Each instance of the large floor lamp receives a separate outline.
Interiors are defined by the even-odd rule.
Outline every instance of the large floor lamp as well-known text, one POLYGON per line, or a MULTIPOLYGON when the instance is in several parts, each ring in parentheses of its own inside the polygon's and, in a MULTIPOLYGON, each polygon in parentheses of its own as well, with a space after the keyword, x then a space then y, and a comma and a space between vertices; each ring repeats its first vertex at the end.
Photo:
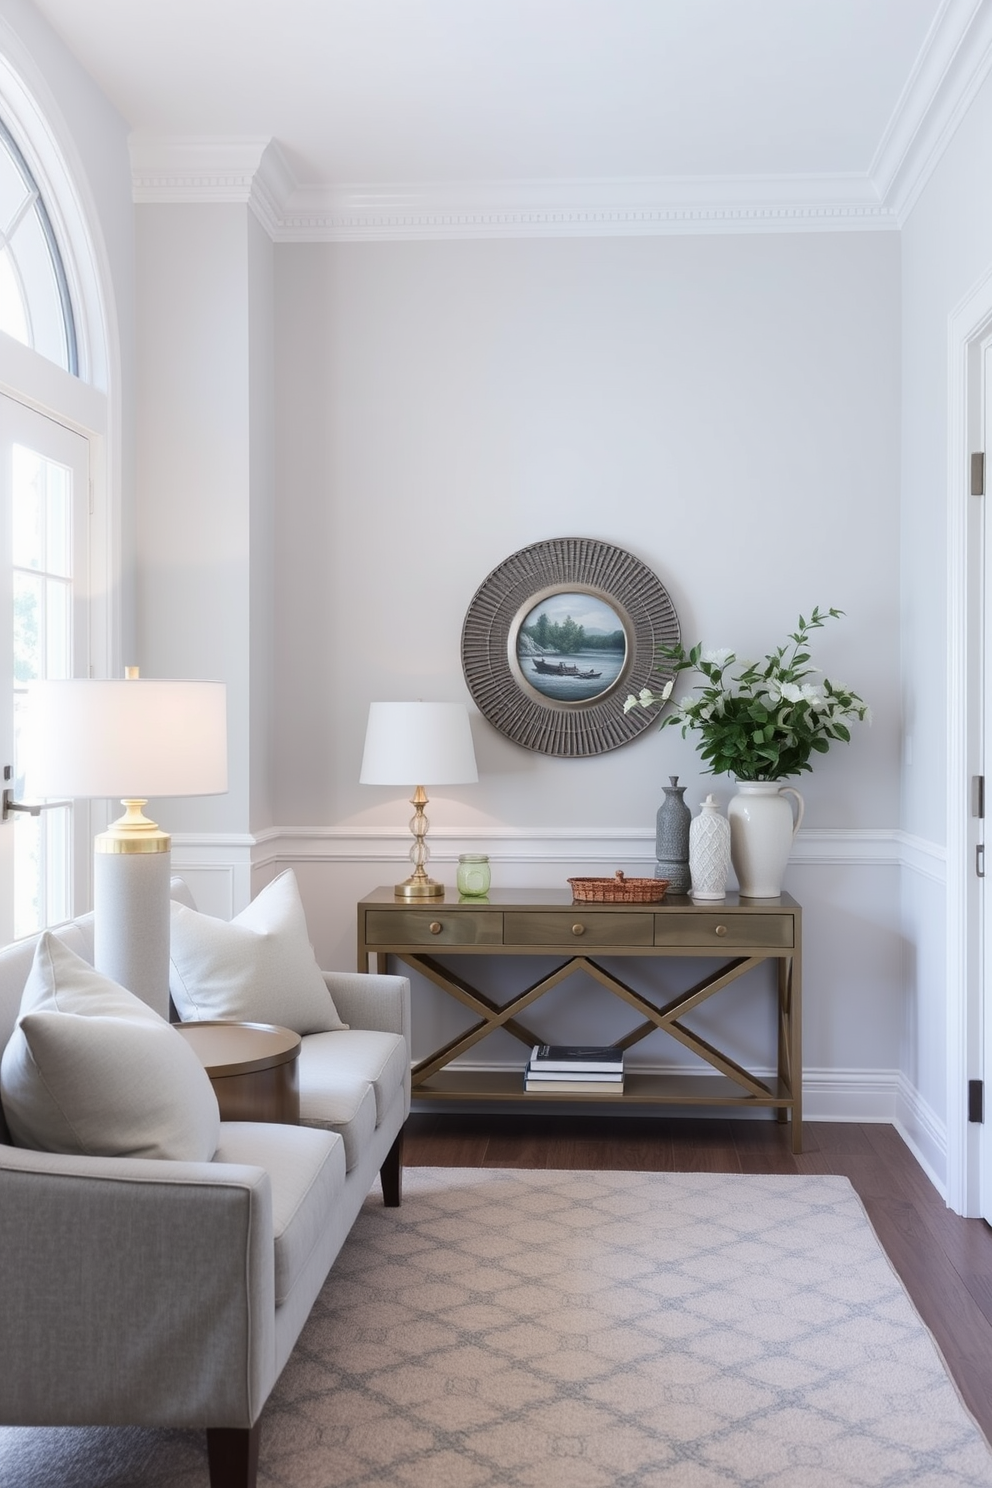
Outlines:
POLYGON ((126 812, 94 840, 94 927, 96 968, 136 994, 166 1018, 169 1013, 169 956, 171 840, 142 810, 150 797, 220 794, 227 790, 226 687, 218 682, 142 679, 131 667, 125 679, 50 680, 29 684, 25 726, 26 785, 32 797, 120 798, 126 812))

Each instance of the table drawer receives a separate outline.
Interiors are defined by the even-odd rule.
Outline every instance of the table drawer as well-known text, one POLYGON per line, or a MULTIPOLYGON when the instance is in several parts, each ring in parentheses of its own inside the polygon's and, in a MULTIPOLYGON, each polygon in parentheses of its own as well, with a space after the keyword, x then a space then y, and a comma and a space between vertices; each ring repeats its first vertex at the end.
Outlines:
POLYGON ((729 948, 750 948, 758 946, 791 948, 794 943, 794 924, 792 915, 760 914, 728 914, 716 910, 707 912, 655 914, 654 919, 654 944, 660 946, 691 946, 698 949, 712 943, 716 953, 729 948))
POLYGON ((650 946, 655 942, 652 913, 588 912, 576 906, 569 910, 526 913, 507 912, 504 916, 504 944, 519 946, 564 945, 573 943, 599 947, 618 946, 650 946))
POLYGON ((503 915, 497 912, 446 911, 438 907, 429 909, 369 910, 366 919, 367 944, 372 947, 391 945, 498 945, 502 943, 503 915))

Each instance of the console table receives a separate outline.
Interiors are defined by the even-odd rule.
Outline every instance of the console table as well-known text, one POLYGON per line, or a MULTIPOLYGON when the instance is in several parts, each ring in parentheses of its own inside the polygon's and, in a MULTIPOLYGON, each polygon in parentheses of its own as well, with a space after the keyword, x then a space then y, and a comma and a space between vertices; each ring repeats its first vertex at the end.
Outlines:
POLYGON ((801 907, 787 894, 768 900, 748 900, 729 893, 724 901, 700 903, 679 896, 655 905, 573 902, 569 890, 493 890, 485 900, 449 898, 413 903, 395 898, 392 888, 380 888, 358 904, 358 968, 367 973, 370 955, 381 972, 391 957, 413 969, 476 1014, 478 1021, 413 1067, 413 1095, 439 1100, 510 1100, 539 1103, 578 1099, 575 1094, 523 1091, 523 1061, 519 1071, 464 1071, 451 1063, 495 1029, 504 1028, 527 1048, 546 1041, 529 1029, 523 1017, 532 1003, 579 970, 634 1009, 639 1021, 617 1044, 626 1051, 659 1028, 711 1065, 714 1074, 659 1075, 628 1069, 622 1095, 582 1095, 582 1101, 773 1108, 779 1121, 791 1119, 793 1152, 801 1151, 801 907), (770 960, 777 966, 777 1074, 770 1082, 757 1076, 684 1025, 683 1017, 755 967, 770 960), (601 963, 623 957, 718 958, 723 964, 659 1006, 601 963), (555 964, 536 982, 499 1004, 435 958, 439 953, 459 957, 546 957, 555 964))

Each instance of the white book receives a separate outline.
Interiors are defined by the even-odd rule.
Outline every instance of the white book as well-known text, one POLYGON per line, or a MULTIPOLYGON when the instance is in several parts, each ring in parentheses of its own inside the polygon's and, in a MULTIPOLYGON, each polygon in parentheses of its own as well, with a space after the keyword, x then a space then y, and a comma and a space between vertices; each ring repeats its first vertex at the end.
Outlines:
POLYGON ((537 1069, 532 1066, 526 1070, 527 1079, 540 1082, 568 1080, 580 1083, 589 1082, 620 1083, 623 1079, 623 1070, 602 1072, 588 1071, 567 1072, 552 1070, 537 1069))
POLYGON ((587 1081, 572 1080, 567 1078, 556 1080, 534 1080, 529 1077, 525 1081, 525 1092, 538 1094, 571 1093, 579 1095, 623 1095, 623 1081, 605 1081, 596 1079, 587 1081))

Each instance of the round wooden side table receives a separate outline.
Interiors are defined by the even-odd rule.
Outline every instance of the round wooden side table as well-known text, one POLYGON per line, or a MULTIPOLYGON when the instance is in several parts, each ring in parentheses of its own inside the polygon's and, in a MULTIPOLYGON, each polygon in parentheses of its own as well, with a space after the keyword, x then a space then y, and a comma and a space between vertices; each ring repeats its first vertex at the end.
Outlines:
POLYGON ((173 1024, 204 1065, 218 1100, 222 1121, 254 1121, 298 1124, 300 1115, 298 1064, 301 1039, 295 1032, 275 1025, 211 1021, 173 1024))

